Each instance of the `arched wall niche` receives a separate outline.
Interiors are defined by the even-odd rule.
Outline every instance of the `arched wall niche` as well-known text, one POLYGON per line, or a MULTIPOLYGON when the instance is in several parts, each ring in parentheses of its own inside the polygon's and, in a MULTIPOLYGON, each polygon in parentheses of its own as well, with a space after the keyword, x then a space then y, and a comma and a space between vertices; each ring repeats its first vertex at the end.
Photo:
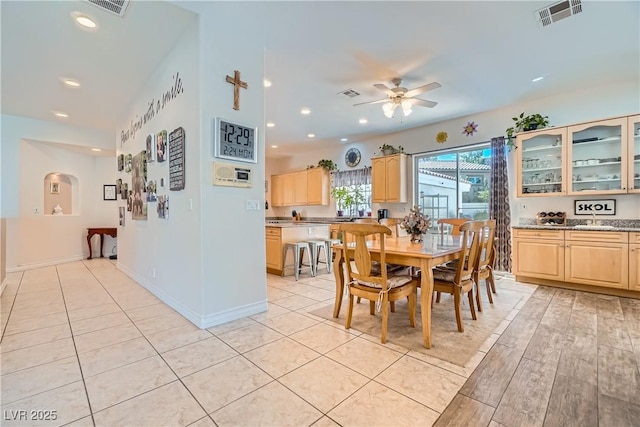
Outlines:
POLYGON ((46 175, 44 179, 44 215, 64 215, 79 214, 79 203, 78 199, 79 191, 79 186, 78 179, 74 176, 57 172, 53 172, 46 175), (55 214, 55 208, 58 204, 62 208, 61 213, 55 214))

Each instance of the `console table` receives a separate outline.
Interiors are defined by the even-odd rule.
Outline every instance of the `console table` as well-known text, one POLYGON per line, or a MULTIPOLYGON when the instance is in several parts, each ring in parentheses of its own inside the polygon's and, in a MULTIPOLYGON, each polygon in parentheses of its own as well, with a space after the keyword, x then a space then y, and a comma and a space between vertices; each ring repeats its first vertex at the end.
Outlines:
POLYGON ((103 247, 104 235, 106 234, 110 236, 115 238, 117 235, 117 228, 107 228, 104 227, 100 228, 87 228, 88 232, 87 237, 87 241, 89 249, 89 257, 86 259, 92 259, 92 254, 91 239, 93 235, 100 234, 100 257, 103 257, 103 247))

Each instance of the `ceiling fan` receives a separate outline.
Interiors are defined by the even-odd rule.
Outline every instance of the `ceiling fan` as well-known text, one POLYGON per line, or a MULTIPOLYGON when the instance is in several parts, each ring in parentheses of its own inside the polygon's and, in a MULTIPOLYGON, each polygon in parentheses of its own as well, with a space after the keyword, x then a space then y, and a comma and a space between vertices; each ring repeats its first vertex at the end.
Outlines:
POLYGON ((401 105, 405 116, 411 114, 413 105, 418 105, 431 108, 437 105, 437 102, 420 99, 414 97, 420 94, 441 87, 439 83, 435 82, 410 90, 400 86, 402 78, 395 78, 391 81, 396 87, 390 88, 384 84, 374 84, 374 87, 388 94, 386 99, 355 104, 354 106, 370 104, 383 103, 383 111, 386 117, 391 118, 395 109, 401 105))

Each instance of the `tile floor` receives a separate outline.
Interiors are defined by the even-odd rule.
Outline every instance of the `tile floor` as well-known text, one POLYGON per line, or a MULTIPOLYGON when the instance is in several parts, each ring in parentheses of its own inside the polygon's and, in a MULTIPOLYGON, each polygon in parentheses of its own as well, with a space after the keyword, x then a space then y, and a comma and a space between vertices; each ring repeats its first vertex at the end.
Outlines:
MULTIPOLYGON (((489 360, 496 367, 495 349, 513 353, 515 368, 508 372, 508 379, 524 378, 537 368, 518 350, 523 344, 511 327, 528 321, 533 310, 543 324, 551 296, 541 312, 540 295, 535 286, 517 283, 505 276, 498 285, 534 297, 516 307, 465 368, 395 346, 379 344, 379 337, 368 336, 308 313, 334 300, 334 275, 305 276, 299 280, 268 275, 269 312, 201 331, 117 269, 110 260, 96 259, 9 274, 1 300, 1 359, 2 425, 139 426, 261 426, 401 426, 460 425, 460 414, 481 413, 483 425, 498 426, 496 414, 509 414, 497 404, 506 398, 513 408, 512 386, 489 395, 496 403, 482 395, 476 399, 477 367, 489 360), (368 350, 358 358, 349 357, 353 348, 368 350)), ((597 323, 597 330, 612 331, 601 345, 613 344, 609 351, 622 361, 617 366, 597 368, 611 371, 614 379, 628 377, 638 385, 638 373, 640 333, 628 338, 632 351, 617 349, 625 339, 613 333, 626 312, 619 311, 615 323, 597 323)), ((501 417, 500 422, 507 426, 515 425, 524 418, 501 417)), ((611 391, 620 388, 614 380, 603 386, 611 391)), ((632 417, 634 407, 622 405, 632 417)), ((631 305, 634 315, 640 311, 638 305, 631 305)), ((550 374, 538 374, 548 382, 550 374)), ((479 369, 486 376, 491 369, 479 369)), ((580 367, 567 363, 567 369, 580 367)))

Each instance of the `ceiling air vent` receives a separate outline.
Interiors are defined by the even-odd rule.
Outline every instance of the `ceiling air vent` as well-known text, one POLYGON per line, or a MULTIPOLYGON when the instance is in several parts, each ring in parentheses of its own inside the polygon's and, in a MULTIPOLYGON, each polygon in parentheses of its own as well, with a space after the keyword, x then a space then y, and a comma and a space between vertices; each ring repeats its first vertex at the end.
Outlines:
POLYGON ((539 10, 534 13, 540 27, 545 27, 553 23, 576 14, 582 12, 582 7, 581 0, 565 0, 539 10))
POLYGON ((124 16, 125 13, 130 0, 85 0, 88 2, 104 10, 119 16, 124 16))
POLYGON ((338 95, 343 95, 347 97, 352 98, 360 95, 361 94, 357 92, 352 89, 348 89, 338 93, 338 95))

